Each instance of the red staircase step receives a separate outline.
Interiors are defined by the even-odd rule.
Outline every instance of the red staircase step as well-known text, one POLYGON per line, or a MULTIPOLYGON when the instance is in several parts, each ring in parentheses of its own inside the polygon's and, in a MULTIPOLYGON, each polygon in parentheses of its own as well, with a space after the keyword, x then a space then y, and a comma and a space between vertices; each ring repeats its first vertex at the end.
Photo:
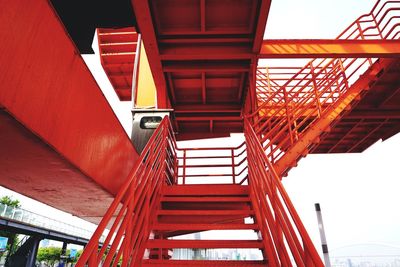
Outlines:
POLYGON ((162 203, 162 208, 166 210, 250 210, 251 208, 248 202, 204 202, 206 203, 198 202, 166 202, 162 203))
POLYGON ((157 231, 157 230, 161 231, 176 230, 190 230, 197 231, 218 230, 259 230, 258 225, 254 224, 182 224, 178 224, 156 223, 152 228, 157 231))
POLYGON ((249 195, 249 190, 248 186, 228 185, 179 185, 175 186, 170 186, 165 188, 164 194, 169 196, 174 195, 186 195, 184 196, 193 195, 199 196, 206 195, 217 195, 221 196, 228 195, 249 195))
MULTIPOLYGON (((164 188, 160 209, 156 213, 157 222, 152 227, 152 231, 161 233, 164 237, 169 237, 202 231, 213 230, 259 230, 258 224, 245 224, 244 218, 254 216, 248 186, 232 185, 177 185, 164 188)), ((147 241, 146 248, 151 250, 158 249, 171 249, 180 248, 195 249, 199 248, 210 249, 263 249, 263 244, 261 240, 207 240, 153 239, 147 241)), ((165 267, 172 266, 196 266, 200 267, 204 266, 240 266, 244 267, 249 266, 267 266, 266 261, 196 260, 163 260, 153 258, 149 260, 144 260, 142 266, 161 266, 165 267)))
POLYGON ((227 249, 234 248, 253 248, 258 249, 263 248, 263 244, 262 244, 261 240, 181 240, 156 239, 147 241, 147 248, 223 248, 227 249))
POLYGON ((102 50, 103 53, 114 53, 119 54, 119 53, 136 51, 137 42, 117 42, 115 43, 106 43, 100 44, 100 46, 102 50))
POLYGON ((104 64, 123 64, 131 62, 133 62, 135 58, 135 53, 133 52, 127 52, 123 53, 117 53, 119 54, 111 53, 102 53, 101 55, 103 59, 104 64))
POLYGON ((214 260, 144 260, 141 267, 163 267, 167 266, 182 267, 192 266, 197 267, 251 267, 268 266, 266 261, 234 261, 228 260, 230 261, 214 260))
POLYGON ((138 37, 136 32, 132 30, 128 30, 124 31, 113 30, 113 32, 103 32, 106 30, 102 29, 101 29, 98 34, 100 43, 104 44, 105 43, 111 43, 132 42, 136 42, 138 37))
POLYGON ((162 197, 161 202, 249 202, 251 201, 249 197, 162 197))
POLYGON ((157 210, 157 215, 179 216, 186 215, 184 216, 189 215, 193 216, 200 215, 202 216, 205 215, 254 215, 254 211, 250 210, 157 210))

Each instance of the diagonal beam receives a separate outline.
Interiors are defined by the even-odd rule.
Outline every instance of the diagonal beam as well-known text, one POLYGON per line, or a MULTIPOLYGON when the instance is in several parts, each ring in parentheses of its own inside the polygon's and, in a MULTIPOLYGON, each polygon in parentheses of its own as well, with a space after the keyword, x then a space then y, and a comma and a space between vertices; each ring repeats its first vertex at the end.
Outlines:
POLYGON ((151 70, 153 74, 154 81, 157 89, 157 108, 166 108, 170 107, 167 91, 167 84, 164 75, 162 71, 162 67, 159 55, 158 45, 156 35, 154 28, 153 22, 150 10, 149 1, 133 0, 131 1, 135 12, 137 22, 142 34, 143 38, 144 47, 145 47, 151 70))
POLYGON ((400 40, 264 40, 261 49, 259 56, 261 58, 318 58, 322 57, 341 58, 372 58, 376 57, 383 58, 400 57, 400 40))
POLYGON ((376 80, 376 74, 385 69, 389 69, 391 65, 397 61, 390 59, 385 59, 373 64, 367 72, 360 76, 360 78, 342 95, 341 100, 334 103, 325 111, 323 116, 313 124, 309 131, 306 131, 301 137, 275 164, 276 172, 281 175, 288 171, 292 166, 305 152, 313 141, 320 137, 322 133, 326 131, 328 128, 340 115, 356 98, 360 93, 368 88, 371 81, 376 80))

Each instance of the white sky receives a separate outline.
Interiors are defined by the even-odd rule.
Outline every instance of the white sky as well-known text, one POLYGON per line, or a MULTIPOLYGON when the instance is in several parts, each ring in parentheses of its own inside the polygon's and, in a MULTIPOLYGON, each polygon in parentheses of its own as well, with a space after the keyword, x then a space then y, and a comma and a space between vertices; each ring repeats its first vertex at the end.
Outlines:
MULTIPOLYGON (((284 178, 284 183, 318 250, 320 250, 319 236, 314 206, 317 201, 321 203, 329 248, 333 255, 360 255, 395 254, 400 255, 400 214, 398 210, 400 182, 399 168, 400 134, 383 143, 377 143, 362 154, 310 155, 300 161, 299 166, 291 170, 288 177, 284 178), (361 244, 371 244, 366 247, 361 244)), ((375 1, 367 0, 273 0, 267 27, 265 38, 289 39, 302 38, 334 38, 357 17, 370 11, 375 1)), ((84 58, 129 135, 131 130, 130 103, 120 103, 100 65, 98 55, 86 55, 84 58)), ((40 203, 36 203, 21 196, 16 196, 22 201, 23 207, 45 215, 50 216, 83 226, 81 222, 70 215, 66 215, 40 203)), ((0 188, 0 195, 11 194, 8 190, 0 188)), ((91 228, 90 223, 85 226, 91 228)))

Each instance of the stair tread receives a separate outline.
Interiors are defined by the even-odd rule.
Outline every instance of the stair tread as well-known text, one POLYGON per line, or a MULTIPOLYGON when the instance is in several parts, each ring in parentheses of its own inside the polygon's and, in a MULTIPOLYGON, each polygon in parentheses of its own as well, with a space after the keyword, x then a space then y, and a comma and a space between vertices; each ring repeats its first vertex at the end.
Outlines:
POLYGON ((244 229, 255 230, 259 230, 258 225, 254 224, 177 224, 161 223, 157 223, 152 226, 153 230, 200 230, 198 231, 207 230, 239 230, 244 229))
POLYGON ((210 196, 204 197, 173 197, 165 196, 160 200, 163 202, 249 202, 251 201, 249 197, 214 197, 210 196))
POLYGON ((153 240, 148 240, 147 244, 147 248, 227 248, 225 249, 232 248, 263 248, 263 244, 261 240, 181 240, 155 239, 153 240))
POLYGON ((158 267, 169 266, 181 267, 192 266, 221 267, 225 266, 234 267, 247 267, 262 266, 266 266, 266 261, 261 260, 259 261, 255 261, 245 260, 241 261, 225 260, 159 260, 153 259, 155 260, 143 260, 142 266, 158 267))
POLYGON ((170 186, 165 188, 164 195, 221 195, 249 195, 249 187, 240 185, 205 185, 177 185, 175 186, 170 186))
POLYGON ((158 210, 156 215, 254 215, 254 211, 252 210, 158 210))

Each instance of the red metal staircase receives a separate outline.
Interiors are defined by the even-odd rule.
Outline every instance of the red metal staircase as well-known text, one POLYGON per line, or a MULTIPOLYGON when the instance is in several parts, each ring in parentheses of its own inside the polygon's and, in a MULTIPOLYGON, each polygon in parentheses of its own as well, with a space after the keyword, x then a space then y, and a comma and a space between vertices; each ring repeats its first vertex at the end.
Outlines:
POLYGON ((101 28, 97 29, 97 34, 101 64, 120 100, 123 101, 127 101, 131 100, 132 94, 132 83, 135 59, 138 54, 138 42, 140 42, 139 36, 134 27, 126 27, 128 28, 114 29, 109 29, 101 28))
MULTIPOLYGON (((322 139, 332 130, 348 112, 352 110, 363 97, 388 73, 398 68, 399 59, 338 58, 314 59, 301 68, 293 67, 277 67, 257 68, 257 100, 258 108, 247 117, 252 121, 252 125, 270 161, 274 164, 278 175, 286 175, 289 170, 297 164, 298 160, 317 148, 322 139)), ((370 13, 360 17, 356 20, 338 36, 338 39, 399 39, 400 35, 397 12, 399 1, 378 1, 370 13)), ((350 152, 362 143, 357 140, 365 141, 363 134, 354 138, 354 146, 350 146, 350 152)), ((378 89, 389 91, 385 93, 390 95, 393 86, 389 85, 378 89)), ((377 131, 383 124, 388 123, 387 119, 378 125, 378 129, 372 128, 373 132, 377 131)))
MULTIPOLYGON (((248 100, 243 110, 254 110, 243 117, 244 143, 236 147, 210 148, 177 148, 175 134, 167 117, 162 121, 145 148, 127 180, 120 190, 76 266, 97 266, 101 263, 105 266, 115 266, 120 262, 121 266, 302 266, 324 266, 305 228, 281 182, 282 177, 303 157, 315 149, 321 141, 356 105, 383 76, 399 66, 397 59, 382 59, 335 58, 312 60, 303 67, 279 67, 259 68, 249 89, 250 93, 257 89, 256 107, 248 100), (178 249, 238 249, 243 248, 260 250, 263 258, 258 261, 238 261, 206 259, 174 259, 169 252, 178 249), (209 230, 248 230, 257 232, 257 239, 230 240, 226 239, 202 240, 176 237, 209 230), (103 247, 98 249, 99 237, 108 228, 109 232, 103 247), (248 223, 247 218, 251 218, 253 223, 248 223)), ((400 9, 389 5, 398 1, 379 2, 370 13, 359 18, 340 35, 337 39, 399 39, 398 23, 393 23, 398 17, 391 13, 400 9)), ((204 84, 206 79, 204 72, 201 76, 204 84)))
MULTIPOLYGON (((244 218, 254 216, 254 210, 251 203, 248 186, 238 185, 215 185, 211 187, 208 185, 175 185, 166 188, 161 199, 161 204, 159 209, 156 213, 157 218, 152 228, 152 230, 157 238, 148 240, 146 247, 149 249, 172 249, 176 248, 207 249, 264 249, 262 240, 209 240, 183 239, 166 239, 184 231, 193 232, 209 230, 259 230, 258 223, 246 224, 244 218)), ((163 259, 162 254, 156 259, 152 259, 144 260, 142 266, 211 266, 265 266, 266 262, 262 260, 258 261, 228 261, 198 260, 194 262, 187 260, 177 260, 163 259)), ((229 234, 236 234, 233 231, 229 234)))
POLYGON ((264 153, 249 122, 245 119, 245 143, 235 148, 192 148, 178 149, 167 116, 154 133, 129 177, 106 214, 78 262, 76 266, 97 266, 102 262, 104 266, 116 266, 119 260, 123 266, 293 266, 323 266, 321 261, 275 170, 264 153), (224 248, 229 249, 252 249, 261 250, 262 259, 255 261, 239 261, 206 259, 202 260, 182 260, 170 259, 169 252, 173 248, 208 249, 224 248), (175 239, 176 236, 210 230, 250 230, 258 232, 257 239, 231 240, 227 239, 205 240, 175 239), (98 250, 99 237, 108 226, 110 230, 102 248, 98 250), (214 184, 201 184, 195 180, 208 175, 214 179, 214 184), (212 163, 201 165, 189 162, 202 159, 211 158, 212 163), (203 154, 213 151, 230 151, 227 155, 203 154), (196 168, 202 168, 211 173, 191 174, 196 168), (189 151, 204 151, 202 155, 187 155, 189 151), (230 161, 229 168, 224 162, 217 159, 230 161), (228 178, 222 185, 220 178, 228 178), (249 222, 245 218, 251 218, 253 222, 249 222))

